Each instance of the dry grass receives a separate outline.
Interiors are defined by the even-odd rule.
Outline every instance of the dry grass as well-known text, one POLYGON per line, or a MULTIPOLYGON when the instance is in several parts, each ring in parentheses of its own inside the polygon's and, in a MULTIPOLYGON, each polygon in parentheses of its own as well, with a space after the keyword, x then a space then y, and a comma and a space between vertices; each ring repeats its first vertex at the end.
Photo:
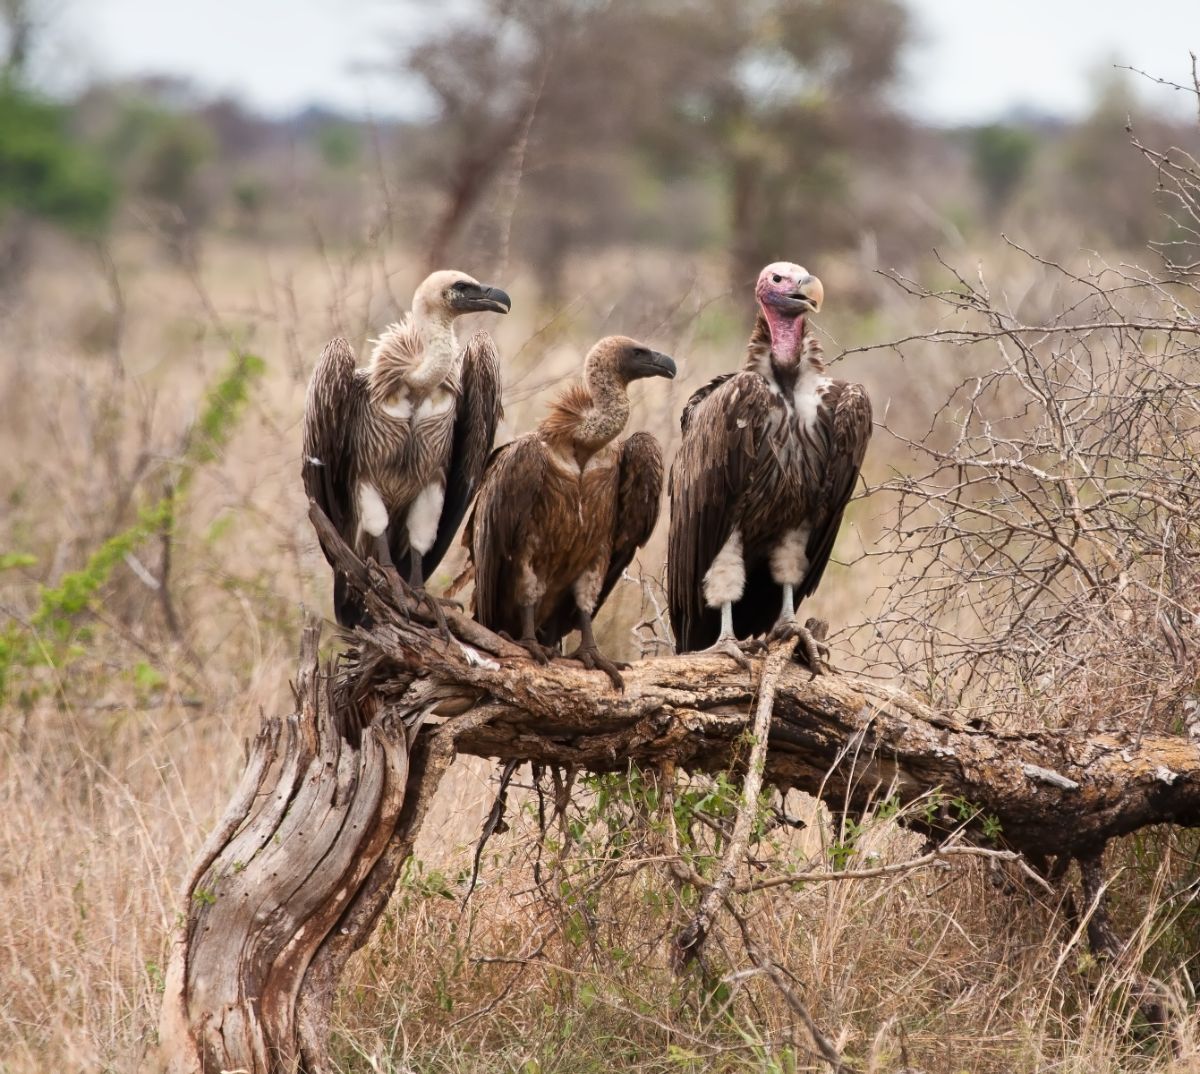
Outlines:
MULTIPOLYGON (((183 631, 171 635, 158 594, 121 565, 65 670, 34 669, 9 701, 0 728, 0 1072, 136 1070, 153 1034, 167 932, 180 911, 175 886, 240 770, 242 744, 264 712, 285 712, 302 608, 328 609, 328 574, 306 523, 296 457, 306 371, 328 335, 344 331, 358 347, 399 309, 415 281, 408 265, 376 250, 342 255, 212 244, 196 274, 169 268, 132 238, 116 251, 124 310, 76 251, 53 251, 24 302, 4 315, 0 352, 1 550, 34 554, 37 566, 0 573, 0 609, 22 620, 33 611, 37 583, 54 583, 162 489, 202 395, 238 344, 265 356, 269 369, 227 449, 199 474, 176 529, 169 586, 183 631)), ((603 817, 582 818, 570 846, 548 851, 543 890, 531 878, 537 832, 528 808, 487 851, 482 886, 465 911, 453 897, 491 794, 487 764, 460 762, 442 789, 417 851, 424 865, 399 891, 376 938, 352 967, 339 1010, 338 1053, 347 1071, 809 1070, 818 1062, 763 978, 745 974, 736 934, 721 932, 706 983, 671 976, 666 944, 680 919, 680 894, 655 858, 655 823, 629 819, 621 875, 602 851, 613 836, 603 817)), ((1200 1024, 1185 1014, 1174 1052, 1137 1028, 1121 974, 1092 965, 1063 909, 975 864, 877 879, 816 885, 747 899, 752 930, 770 939, 825 1032, 868 1071, 1185 1071, 1200 1065, 1200 1024)), ((639 384, 632 425, 656 431, 674 450, 675 416, 693 386, 739 360, 746 327, 742 304, 727 301, 706 265, 684 280, 677 260, 624 253, 580 273, 563 312, 525 308, 521 272, 499 278, 518 303, 510 318, 491 324, 508 362, 508 435, 529 427, 546 392, 575 371, 584 346, 607 330, 643 335, 682 360, 678 382, 639 384)), ((1121 901, 1134 952, 1189 1001, 1186 970, 1169 977, 1156 961, 1166 952, 1190 958, 1187 900, 1168 888, 1189 856, 1182 839, 1131 849, 1121 901)), ((914 434, 964 371, 931 348, 904 362, 889 354, 851 358, 837 372, 863 379, 899 429, 914 434)), ((837 280, 852 278, 852 265, 828 269, 830 351, 936 324, 886 284, 863 283, 871 314, 837 314, 837 280)), ((832 571, 814 610, 839 624, 856 620, 888 580, 870 567, 832 571)), ((774 849, 790 859, 823 858, 842 838, 825 812, 791 799, 810 824, 774 849)), ((856 841, 855 862, 910 854, 912 838, 882 819, 856 841)), ((642 590, 630 584, 605 615, 603 641, 628 648, 642 590)), ((870 503, 855 505, 840 551, 847 558, 883 528, 870 503)), ((660 577, 664 526, 639 563, 648 579, 660 577)), ((899 462, 876 448, 868 477, 874 483, 899 462)), ((1011 292, 1038 301, 1028 264, 1011 292)), ((159 548, 151 541, 137 555, 158 576, 159 548)))

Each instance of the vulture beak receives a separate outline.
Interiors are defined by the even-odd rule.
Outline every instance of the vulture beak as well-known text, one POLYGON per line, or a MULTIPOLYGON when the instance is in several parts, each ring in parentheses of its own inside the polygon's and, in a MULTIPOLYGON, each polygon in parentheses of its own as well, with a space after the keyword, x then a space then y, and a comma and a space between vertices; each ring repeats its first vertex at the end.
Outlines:
POLYGON ((823 286, 817 277, 809 275, 799 280, 790 292, 768 291, 763 300, 786 314, 794 316, 820 311, 823 300, 823 286))
POLYGON ((673 380, 677 371, 677 365, 671 357, 663 353, 655 351, 649 351, 635 357, 632 364, 632 370, 634 378, 640 378, 658 376, 673 380))
POLYGON ((491 311, 503 314, 508 313, 511 307, 511 300, 508 294, 499 288, 464 282, 455 286, 451 291, 450 304, 451 308, 460 313, 491 311))

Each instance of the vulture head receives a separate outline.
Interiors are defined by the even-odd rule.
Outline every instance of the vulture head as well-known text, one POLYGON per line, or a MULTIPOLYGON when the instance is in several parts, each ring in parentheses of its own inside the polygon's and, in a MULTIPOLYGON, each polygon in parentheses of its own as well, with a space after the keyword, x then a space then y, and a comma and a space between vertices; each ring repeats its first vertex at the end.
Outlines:
POLYGON ((799 359, 804 339, 807 314, 819 311, 823 300, 823 286, 820 280, 801 266, 790 262, 773 262, 761 270, 756 286, 755 295, 771 336, 772 352, 787 364, 799 359))
POLYGON ((507 313, 511 307, 511 301, 507 293, 499 288, 482 284, 467 274, 456 270, 440 270, 431 274, 418 286, 413 299, 413 311, 420 319, 435 320, 452 319, 465 313, 488 312, 507 313))
POLYGON ((622 336, 609 336, 601 339, 589 351, 584 364, 584 383, 590 383, 599 375, 615 375, 625 385, 634 380, 656 376, 674 378, 677 370, 675 362, 668 355, 658 352, 631 338, 622 336))
POLYGON ((823 286, 820 280, 795 263, 785 262, 776 262, 766 266, 759 275, 756 287, 756 298, 769 320, 774 317, 791 318, 819 311, 823 300, 823 286))

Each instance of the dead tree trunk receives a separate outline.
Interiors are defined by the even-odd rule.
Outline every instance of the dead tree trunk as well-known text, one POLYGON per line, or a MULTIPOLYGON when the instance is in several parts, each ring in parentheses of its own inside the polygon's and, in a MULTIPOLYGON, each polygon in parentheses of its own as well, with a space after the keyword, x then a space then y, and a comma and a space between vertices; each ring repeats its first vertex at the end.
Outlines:
MULTIPOLYGON (((518 649, 458 614, 449 615, 455 640, 446 642, 423 621, 397 616, 381 576, 345 551, 322 517, 313 519, 330 547, 342 547, 345 573, 362 590, 377 626, 359 634, 335 675, 317 665, 317 628, 305 630, 295 715, 266 721, 251 749, 242 783, 190 872, 185 888, 186 920, 174 941, 161 1017, 162 1066, 176 1073, 326 1071, 327 1026, 335 988, 349 956, 368 939, 414 842, 427 802, 455 752, 608 771, 667 762, 688 770, 715 772, 741 763, 762 663, 749 675, 724 657, 687 656, 640 661, 625 674, 626 692, 614 693, 605 676, 565 660, 539 668, 518 649)), ((763 777, 767 783, 812 792, 835 809, 865 809, 885 794, 908 802, 936 790, 947 803, 946 816, 927 809, 916 822, 931 832, 963 826, 948 803, 965 799, 999 826, 1004 846, 1040 860, 1051 854, 1095 861, 1106 840, 1156 822, 1200 826, 1200 725, 1185 736, 1089 735, 1073 731, 1006 732, 964 722, 875 683, 834 675, 810 681, 807 670, 790 663, 777 679, 763 777)))

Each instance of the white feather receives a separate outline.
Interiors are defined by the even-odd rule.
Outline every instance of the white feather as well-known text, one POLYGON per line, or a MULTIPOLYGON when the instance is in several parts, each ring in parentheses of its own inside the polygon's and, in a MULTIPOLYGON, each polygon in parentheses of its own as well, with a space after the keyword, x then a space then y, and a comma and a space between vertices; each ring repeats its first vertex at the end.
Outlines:
POLYGON ((704 598, 709 607, 718 607, 723 604, 737 601, 743 594, 745 583, 745 569, 740 529, 734 529, 705 574, 703 581, 704 598))
POLYGON ((809 535, 809 527, 801 527, 787 531, 779 542, 772 549, 770 555, 770 565, 773 580, 778 584, 798 585, 803 578, 808 566, 806 547, 809 535))
POLYGON ((382 535, 386 530, 388 523, 388 511, 377 489, 368 482, 360 482, 358 489, 358 513, 360 529, 375 537, 382 535))
POLYGON ((444 500, 445 488, 439 480, 428 484, 418 493, 410 507, 406 519, 410 545, 417 553, 424 555, 432 546, 436 537, 444 500))

